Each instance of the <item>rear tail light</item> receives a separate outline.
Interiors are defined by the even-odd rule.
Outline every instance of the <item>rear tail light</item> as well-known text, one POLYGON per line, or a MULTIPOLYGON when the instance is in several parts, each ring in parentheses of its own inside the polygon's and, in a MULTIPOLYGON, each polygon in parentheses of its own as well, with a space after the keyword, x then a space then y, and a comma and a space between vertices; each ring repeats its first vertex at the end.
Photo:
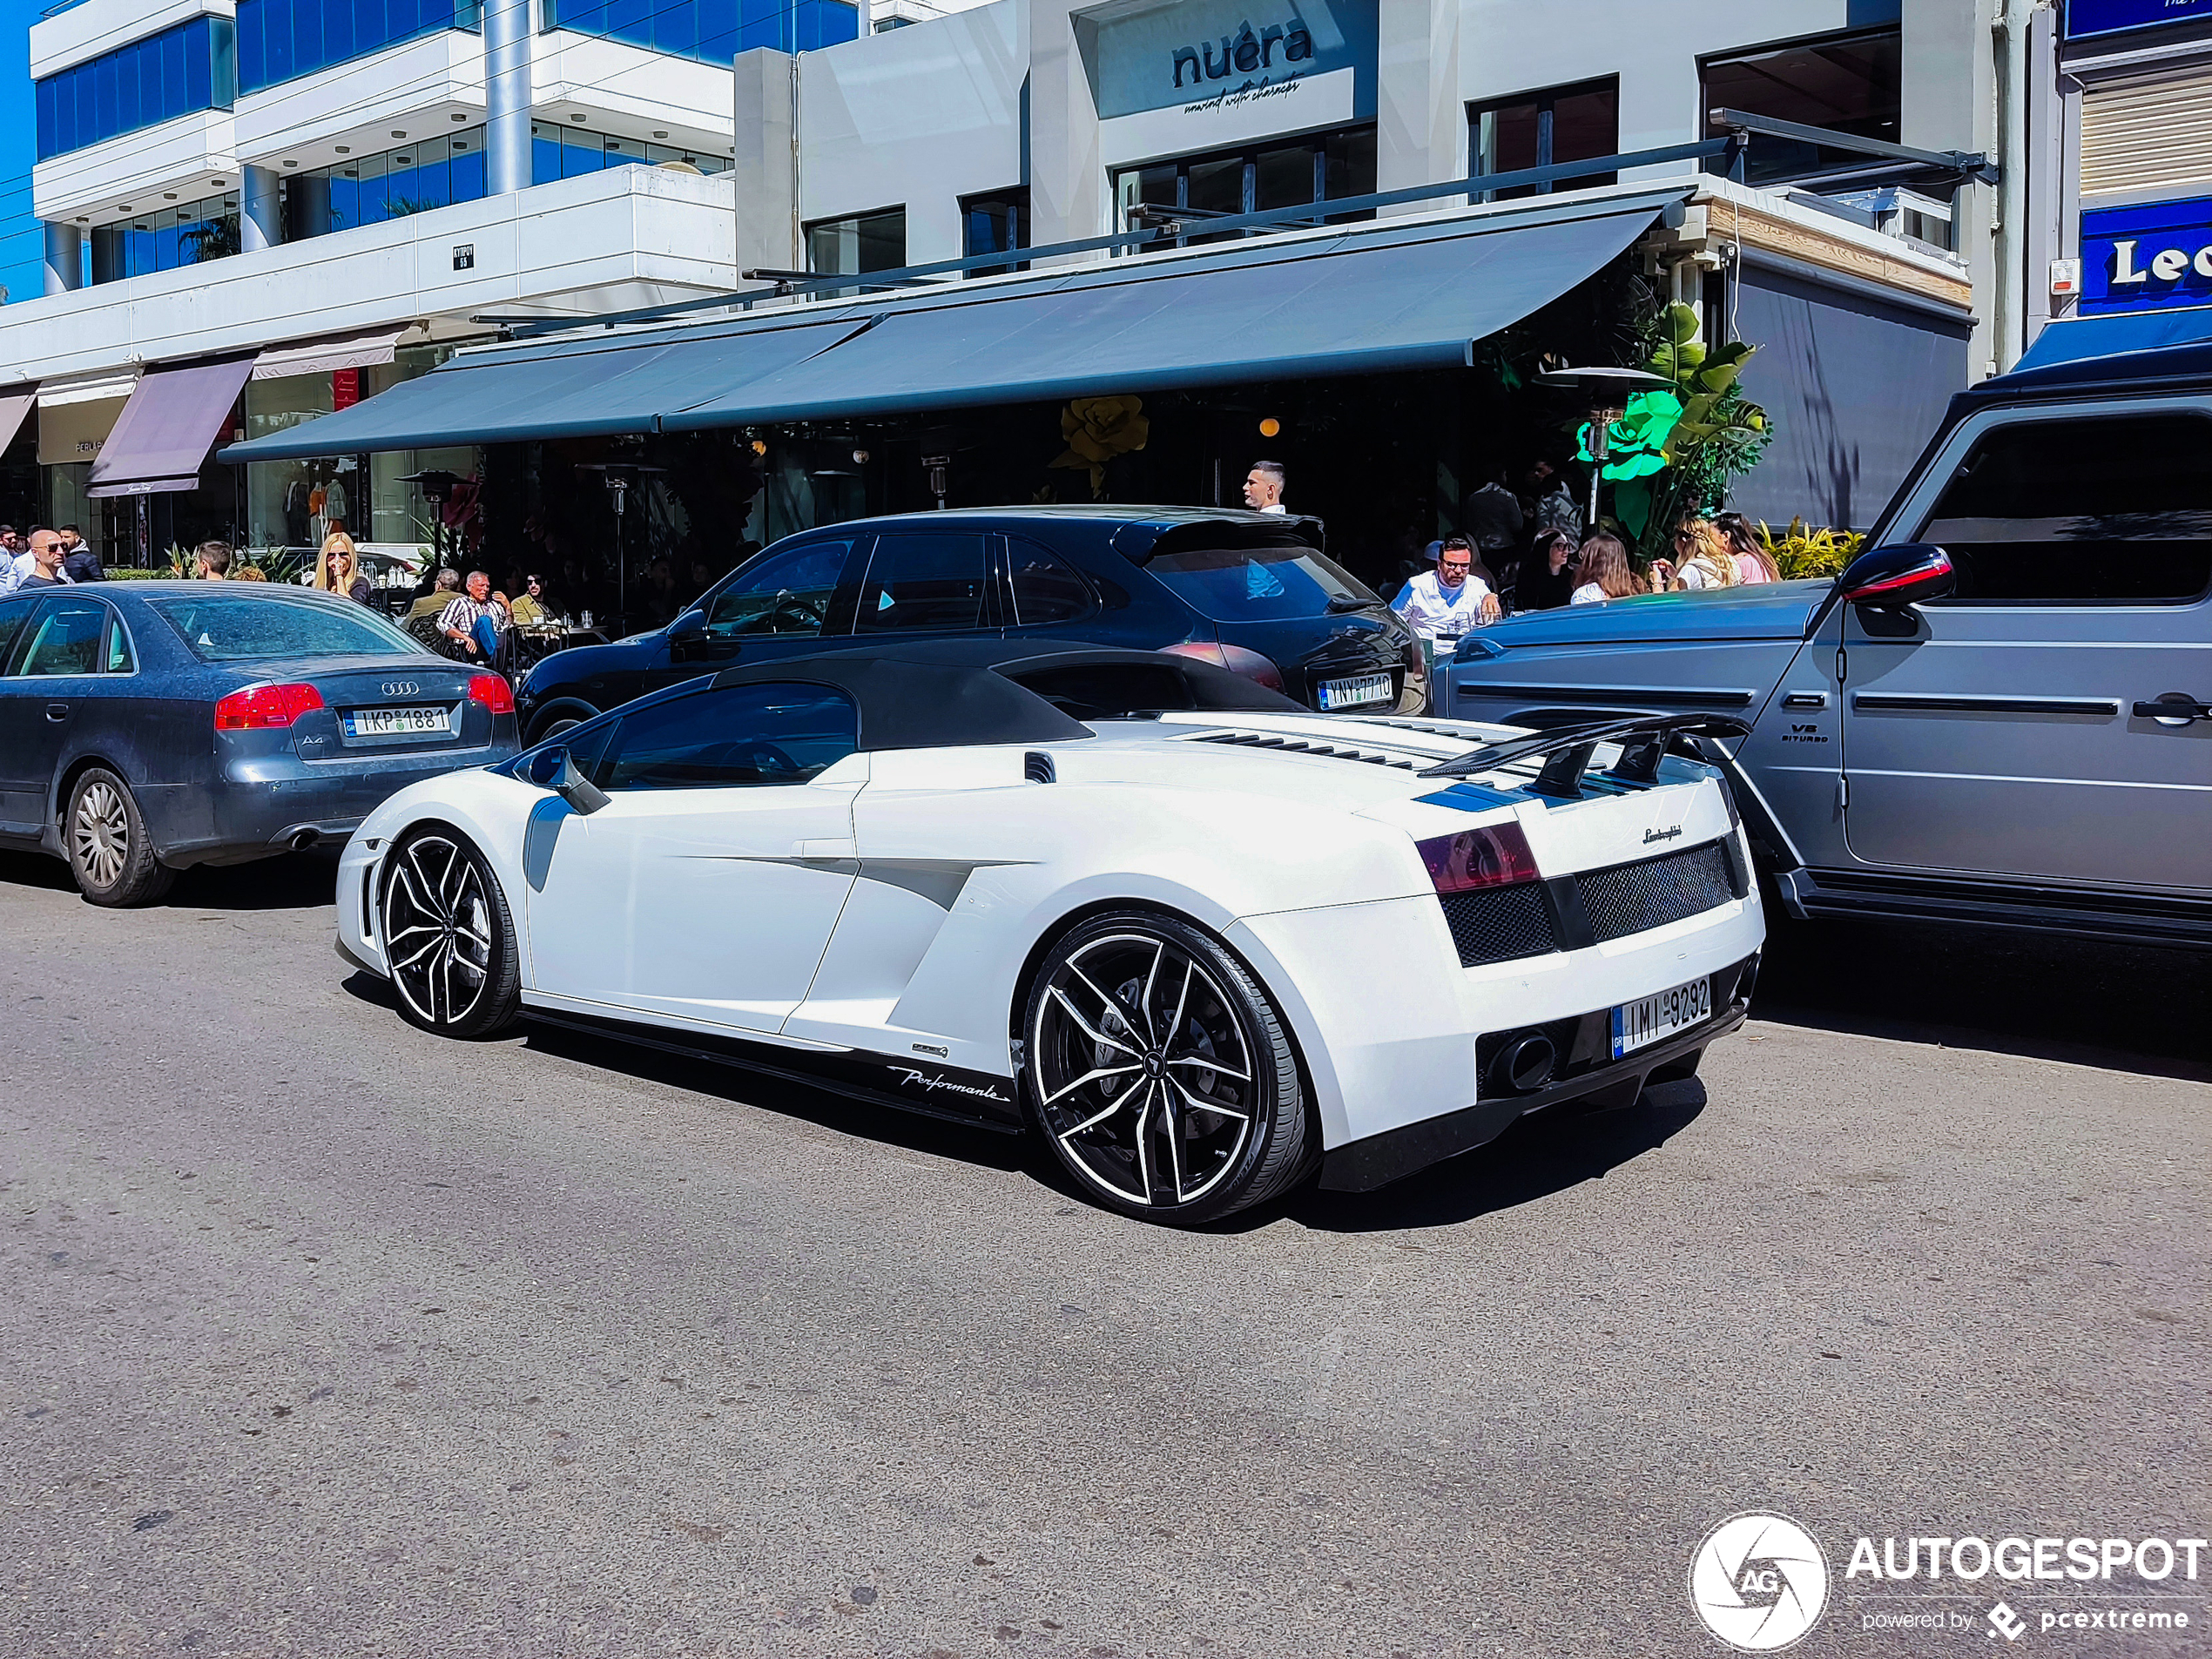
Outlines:
POLYGON ((1187 657, 1224 668, 1264 687, 1279 692, 1285 690, 1282 674, 1275 664, 1262 654, 1243 647, 1211 642, 1190 641, 1161 648, 1162 653, 1187 657))
POLYGON ((1464 831, 1417 843, 1438 894, 1447 894, 1490 888, 1540 880, 1540 872, 1520 825, 1509 822, 1496 826, 1464 831))
POLYGON ((468 691, 469 700, 485 705, 492 715, 512 714, 516 707, 512 688, 503 677, 491 673, 481 673, 470 677, 468 691))
POLYGON ((217 730, 255 730, 288 727, 302 714, 325 708, 325 702, 316 687, 307 684, 284 684, 256 686, 233 692, 220 699, 215 706, 214 724, 217 730))

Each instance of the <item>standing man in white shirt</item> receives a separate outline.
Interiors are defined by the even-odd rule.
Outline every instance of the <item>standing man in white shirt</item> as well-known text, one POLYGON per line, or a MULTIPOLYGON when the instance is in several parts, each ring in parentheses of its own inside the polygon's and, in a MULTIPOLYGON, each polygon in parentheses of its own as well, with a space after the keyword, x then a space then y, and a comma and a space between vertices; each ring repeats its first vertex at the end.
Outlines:
POLYGON ((1267 514, 1286 515, 1287 510, 1282 501, 1285 485, 1286 473, 1282 462, 1263 459, 1254 463, 1243 486, 1244 501, 1248 508, 1267 514))
POLYGON ((1440 544, 1435 570, 1413 577, 1400 591, 1392 605, 1426 643, 1433 661, 1437 654, 1451 655, 1462 634, 1473 627, 1497 620, 1501 612, 1499 600, 1482 579, 1472 574, 1474 555, 1468 538, 1453 536, 1440 544))

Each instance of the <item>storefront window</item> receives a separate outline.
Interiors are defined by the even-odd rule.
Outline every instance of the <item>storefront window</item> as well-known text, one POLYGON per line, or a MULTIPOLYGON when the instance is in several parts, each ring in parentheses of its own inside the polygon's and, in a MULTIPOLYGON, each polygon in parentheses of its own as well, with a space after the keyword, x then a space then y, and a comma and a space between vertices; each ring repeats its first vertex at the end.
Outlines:
MULTIPOLYGON (((1899 142, 1901 30, 1895 27, 1813 39, 1702 62, 1701 111, 1727 108, 1893 143, 1899 142)), ((1754 135, 1748 152, 1746 176, 1754 184, 1805 180, 1825 169, 1864 165, 1865 157, 1831 147, 1754 135)))
MULTIPOLYGON (((1618 78, 1526 94, 1474 107, 1470 112, 1470 149, 1476 173, 1487 175, 1593 159, 1619 153, 1618 78)), ((1508 199, 1550 192, 1554 186, 1549 183, 1485 192, 1482 200, 1508 199)), ((1592 174, 1561 182, 1560 188, 1574 189, 1615 183, 1617 174, 1592 174)))
POLYGON ((787 53, 816 50, 858 37, 859 8, 843 0, 542 0, 542 26, 615 39, 647 49, 726 67, 738 53, 767 46, 787 53))
MULTIPOLYGON (((1239 214, 1373 193, 1376 188, 1375 128, 1365 126, 1241 151, 1200 155, 1123 171, 1115 176, 1121 228, 1137 228, 1145 221, 1186 214, 1192 218, 1239 214)), ((1221 239, 1197 235, 1178 239, 1178 246, 1221 239)), ((1332 222, 1361 214, 1317 216, 1317 222, 1332 222)))
MULTIPOLYGON (((1029 193, 1024 189, 962 199, 963 255, 973 256, 1024 248, 1029 245, 1029 193)), ((1028 269, 1026 261, 974 268, 967 275, 985 276, 1028 269)))
POLYGON ((428 35, 454 29, 476 32, 481 30, 482 0, 237 0, 237 72, 239 90, 249 93, 428 35))
POLYGON ((195 111, 232 108, 237 89, 236 59, 231 20, 202 16, 35 82, 37 158, 42 160, 195 111))

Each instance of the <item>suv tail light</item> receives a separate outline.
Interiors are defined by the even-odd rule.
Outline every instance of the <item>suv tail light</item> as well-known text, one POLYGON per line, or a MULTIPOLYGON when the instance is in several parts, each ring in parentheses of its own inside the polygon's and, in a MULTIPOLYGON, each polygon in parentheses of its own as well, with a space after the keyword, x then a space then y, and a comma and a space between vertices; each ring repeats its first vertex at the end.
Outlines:
POLYGON ((1439 894, 1449 894, 1538 880, 1541 873, 1519 823, 1509 822, 1421 841, 1416 844, 1439 894))
POLYGON ((255 730, 288 727, 302 714, 325 708, 326 705, 317 687, 307 684, 281 684, 251 687, 226 695, 215 705, 214 723, 216 730, 255 730))
POLYGON ((485 705, 492 715, 512 714, 516 707, 512 688, 503 677, 494 673, 480 673, 471 677, 468 689, 469 700, 485 705))
POLYGON ((1276 664, 1260 653, 1240 646, 1211 642, 1191 641, 1159 648, 1162 653, 1187 657, 1227 669, 1265 688, 1280 692, 1285 690, 1283 678, 1276 664))

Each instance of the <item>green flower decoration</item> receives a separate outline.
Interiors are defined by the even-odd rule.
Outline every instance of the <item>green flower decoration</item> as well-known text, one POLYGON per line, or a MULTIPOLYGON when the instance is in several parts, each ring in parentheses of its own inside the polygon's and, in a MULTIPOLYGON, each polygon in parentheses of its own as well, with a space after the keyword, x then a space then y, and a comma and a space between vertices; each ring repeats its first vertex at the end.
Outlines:
MULTIPOLYGON (((1608 426, 1608 455, 1600 473, 1604 479, 1616 482, 1649 476, 1668 466, 1664 448, 1684 413, 1683 403, 1671 392, 1656 391, 1636 394, 1629 401, 1621 417, 1608 426)), ((1589 425, 1586 422, 1578 431, 1578 459, 1592 461, 1589 425)))

